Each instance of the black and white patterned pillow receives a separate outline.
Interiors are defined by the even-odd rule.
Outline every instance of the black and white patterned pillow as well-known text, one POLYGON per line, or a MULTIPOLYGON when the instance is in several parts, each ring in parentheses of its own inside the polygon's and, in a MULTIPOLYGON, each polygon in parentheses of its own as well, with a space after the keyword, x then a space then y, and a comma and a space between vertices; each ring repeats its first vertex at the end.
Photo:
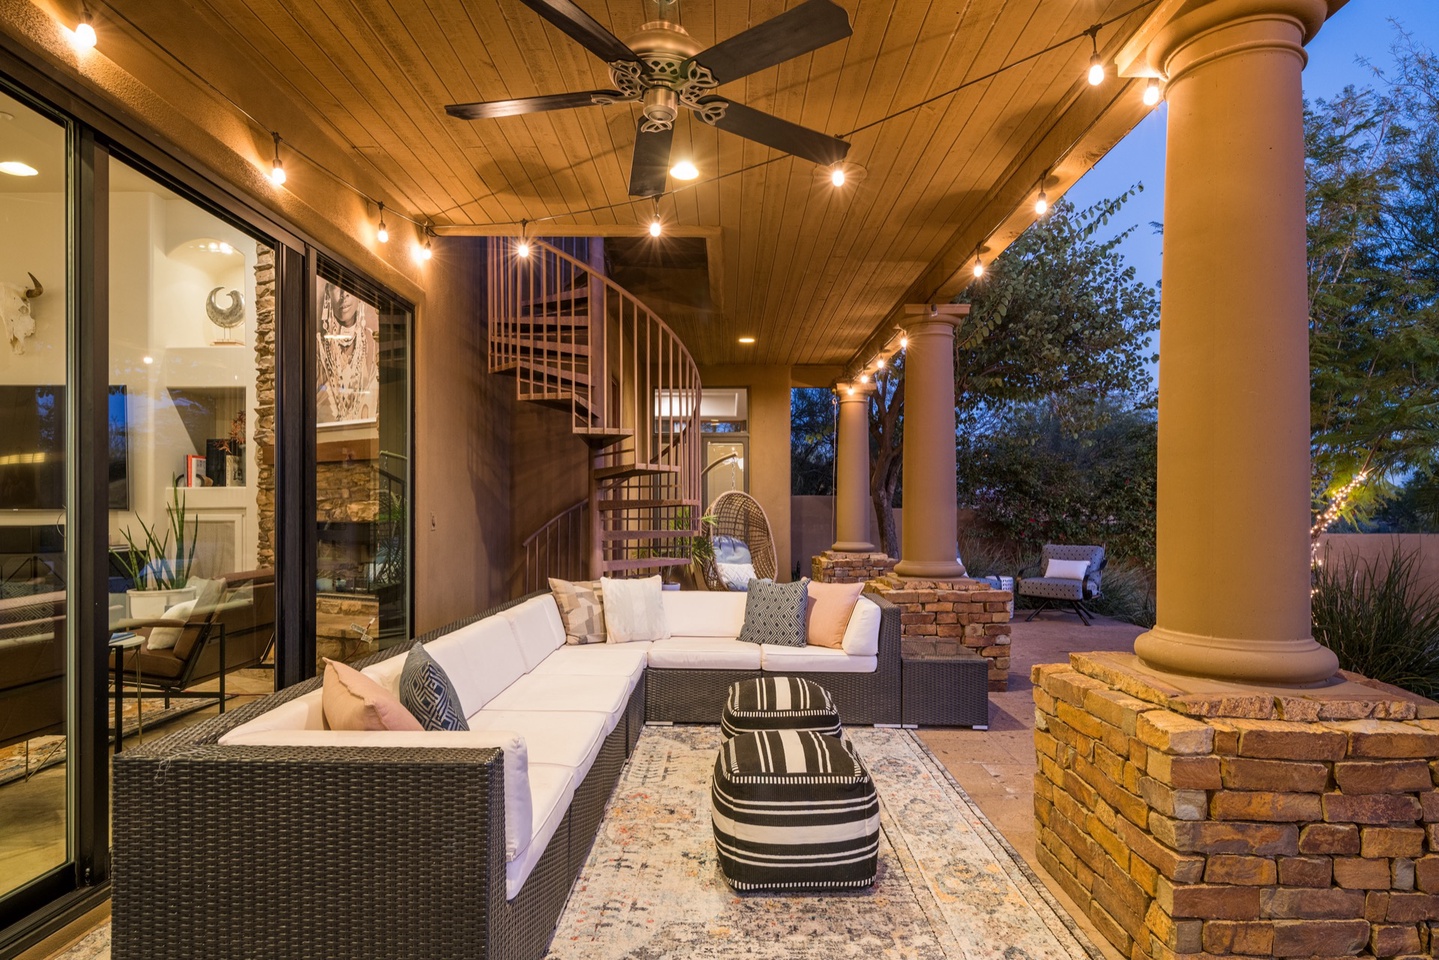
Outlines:
POLYGON ((767 580, 749 580, 744 623, 738 640, 751 643, 801 647, 807 645, 804 616, 807 600, 809 579, 805 578, 795 583, 777 583, 767 580))
POLYGON ((399 683, 399 695, 402 705, 413 714, 425 730, 465 731, 469 729, 457 694, 445 671, 424 648, 423 643, 415 642, 406 656, 399 683))

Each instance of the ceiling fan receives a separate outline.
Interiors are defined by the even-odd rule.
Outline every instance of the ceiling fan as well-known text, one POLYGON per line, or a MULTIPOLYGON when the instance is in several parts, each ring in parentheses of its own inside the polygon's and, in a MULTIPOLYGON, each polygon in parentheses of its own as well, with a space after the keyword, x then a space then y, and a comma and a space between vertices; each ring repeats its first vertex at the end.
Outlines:
POLYGON ((665 191, 675 121, 681 109, 689 109, 704 123, 825 166, 843 160, 850 145, 844 141, 782 119, 716 94, 717 87, 850 36, 852 31, 846 11, 830 0, 810 0, 705 50, 678 24, 662 19, 643 24, 639 32, 622 42, 571 0, 521 0, 607 64, 615 88, 446 106, 449 116, 473 120, 595 105, 642 102, 632 163, 629 194, 649 198, 665 191))

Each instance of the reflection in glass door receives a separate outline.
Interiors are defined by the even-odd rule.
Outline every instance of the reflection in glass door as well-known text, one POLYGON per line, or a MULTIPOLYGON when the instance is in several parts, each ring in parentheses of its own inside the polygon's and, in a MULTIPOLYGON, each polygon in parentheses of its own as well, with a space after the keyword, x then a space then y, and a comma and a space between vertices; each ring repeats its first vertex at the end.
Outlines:
POLYGON ((67 643, 66 458, 69 451, 66 415, 67 357, 67 135, 64 126, 0 93, 0 342, 0 900, 71 861, 67 780, 73 761, 67 735, 67 643))

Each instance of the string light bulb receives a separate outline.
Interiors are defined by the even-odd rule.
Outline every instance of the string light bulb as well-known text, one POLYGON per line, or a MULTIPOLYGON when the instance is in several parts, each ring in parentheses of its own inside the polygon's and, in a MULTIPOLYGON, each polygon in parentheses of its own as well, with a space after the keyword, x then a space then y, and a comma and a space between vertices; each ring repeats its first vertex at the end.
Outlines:
POLYGON ((881 370, 885 368, 886 363, 885 358, 879 357, 875 362, 876 368, 881 370))
POLYGON ((432 242, 427 238, 421 250, 421 259, 427 261, 432 259, 433 253, 432 242))
POLYGON ((516 255, 521 258, 529 258, 531 249, 528 239, 527 221, 521 221, 521 232, 520 237, 515 249, 516 255))
POLYGON ((983 276, 985 271, 984 265, 979 255, 977 253, 975 261, 972 271, 974 277, 979 278, 983 276))
POLYGON ((835 164, 831 170, 830 176, 830 180, 833 186, 838 187, 843 186, 846 181, 846 173, 841 165, 835 164))
POLYGON ((907 349, 908 344, 908 340, 907 336, 902 336, 899 343, 902 350, 907 349))
POLYGON ((1150 78, 1147 83, 1143 95, 1143 103, 1148 106, 1153 106, 1157 105, 1161 97, 1159 82, 1157 78, 1150 78))
POLYGON ((1088 73, 1088 81, 1090 85, 1097 86, 1103 82, 1105 75, 1104 68, 1097 47, 1097 40, 1098 26, 1094 26, 1087 32, 1091 39, 1092 45, 1092 53, 1088 73))
POLYGON ((389 233, 384 220, 384 204, 382 201, 378 203, 379 215, 379 221, 377 231, 377 238, 378 242, 383 244, 388 242, 389 238, 389 233))
POLYGON ((661 219, 657 216, 649 223, 648 231, 650 236, 656 238, 661 237, 663 230, 661 219))
POLYGON ((1049 207, 1047 196, 1043 188, 1041 187, 1034 206, 1035 213, 1042 217, 1047 211, 1049 207))
POLYGON ((869 383, 869 378, 868 374, 861 374, 859 378, 859 383, 869 383))
POLYGON ((77 50, 84 51, 94 48, 97 43, 97 34, 90 20, 90 14, 87 6, 82 8, 82 13, 78 24, 72 33, 72 43, 77 50))
POLYGON ((278 132, 272 132, 274 143, 274 154, 270 178, 276 186, 283 185, 287 179, 287 175, 279 153, 279 146, 282 138, 278 132))

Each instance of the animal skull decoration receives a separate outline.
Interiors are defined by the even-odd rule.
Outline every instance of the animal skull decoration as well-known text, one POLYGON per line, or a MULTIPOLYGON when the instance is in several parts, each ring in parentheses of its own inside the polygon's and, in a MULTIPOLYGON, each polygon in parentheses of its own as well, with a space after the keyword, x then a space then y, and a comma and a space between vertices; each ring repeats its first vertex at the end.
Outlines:
POLYGON ((35 322, 30 301, 43 295, 44 288, 33 273, 28 273, 32 286, 28 288, 20 284, 0 283, 0 316, 3 320, 12 350, 17 354, 25 353, 25 340, 33 336, 35 331, 35 322))

